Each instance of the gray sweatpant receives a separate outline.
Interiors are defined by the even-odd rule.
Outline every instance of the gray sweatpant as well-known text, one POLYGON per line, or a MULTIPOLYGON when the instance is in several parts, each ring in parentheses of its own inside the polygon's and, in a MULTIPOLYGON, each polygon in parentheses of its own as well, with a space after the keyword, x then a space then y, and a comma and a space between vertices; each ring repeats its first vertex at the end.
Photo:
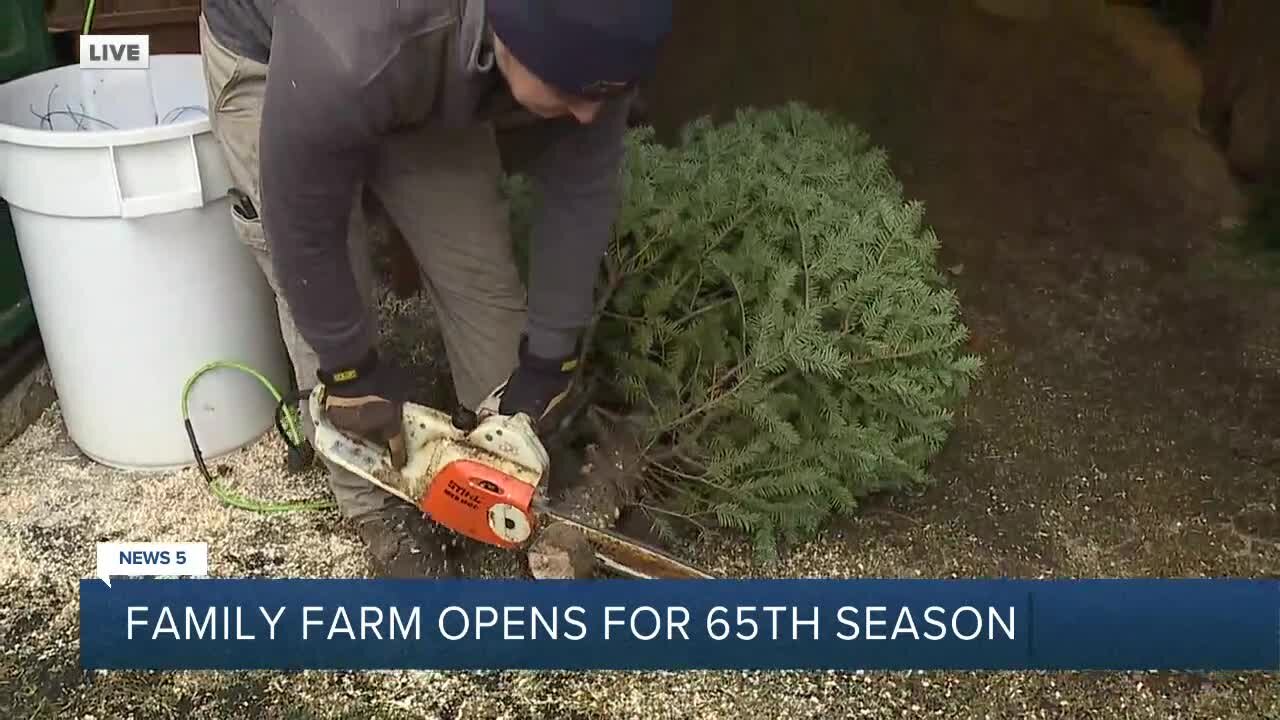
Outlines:
MULTIPOLYGON (((428 129, 405 133, 386 142, 368 183, 411 248, 424 275, 424 285, 438 317, 459 402, 474 409, 515 367, 519 336, 525 325, 526 295, 515 264, 508 226, 508 212, 499 187, 503 167, 493 126, 479 125, 461 130, 428 129)), ((213 133, 219 141, 236 187, 249 197, 261 213, 258 138, 267 66, 233 53, 215 40, 201 17, 201 46, 213 133)), ((233 213, 232 219, 241 240, 250 248, 277 295, 277 308, 283 338, 304 396, 316 384, 317 356, 300 335, 280 294, 261 220, 246 221, 233 213)), ((332 490, 343 514, 350 519, 401 501, 326 461, 332 490)), ((370 313, 374 312, 372 266, 359 199, 355 197, 349 241, 352 266, 370 313)), ((305 418, 308 438, 314 433, 309 418, 305 418)))

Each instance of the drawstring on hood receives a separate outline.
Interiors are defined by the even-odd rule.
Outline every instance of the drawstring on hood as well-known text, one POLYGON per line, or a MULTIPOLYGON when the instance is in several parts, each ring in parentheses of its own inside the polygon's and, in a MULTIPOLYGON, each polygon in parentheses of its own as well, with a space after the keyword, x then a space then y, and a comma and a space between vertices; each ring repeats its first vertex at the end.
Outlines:
POLYGON ((491 30, 489 29, 486 17, 486 0, 466 0, 460 28, 460 45, 464 51, 463 66, 468 73, 487 73, 495 68, 495 61, 491 30))

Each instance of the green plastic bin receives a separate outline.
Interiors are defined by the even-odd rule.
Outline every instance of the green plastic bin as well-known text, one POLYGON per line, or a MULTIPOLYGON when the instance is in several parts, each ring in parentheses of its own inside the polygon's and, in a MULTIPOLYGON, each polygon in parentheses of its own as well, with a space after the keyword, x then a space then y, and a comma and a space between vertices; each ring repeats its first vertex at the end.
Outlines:
MULTIPOLYGON (((55 60, 53 44, 45 22, 43 0, 0 0, 0 84, 53 67, 55 60)), ((0 200, 0 348, 6 347, 32 330, 36 322, 7 204, 0 200)))

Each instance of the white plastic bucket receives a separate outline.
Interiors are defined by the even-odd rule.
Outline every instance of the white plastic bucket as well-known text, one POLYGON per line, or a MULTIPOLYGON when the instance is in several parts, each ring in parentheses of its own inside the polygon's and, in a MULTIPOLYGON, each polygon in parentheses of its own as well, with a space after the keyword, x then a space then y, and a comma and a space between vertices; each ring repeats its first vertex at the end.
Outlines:
MULTIPOLYGON (((157 470, 190 465, 194 460, 181 417, 181 395, 188 378, 209 361, 236 361, 256 369, 284 392, 292 373, 281 339, 273 295, 254 258, 234 234, 229 207, 230 177, 207 120, 205 87, 199 55, 157 55, 147 71, 87 71, 71 65, 0 84, 0 194, 9 204, 32 300, 62 412, 71 440, 92 459, 117 468, 157 470)), ((233 370, 216 370, 201 376, 190 393, 189 414, 204 457, 215 458, 252 443, 274 425, 275 400, 256 378, 233 370)))

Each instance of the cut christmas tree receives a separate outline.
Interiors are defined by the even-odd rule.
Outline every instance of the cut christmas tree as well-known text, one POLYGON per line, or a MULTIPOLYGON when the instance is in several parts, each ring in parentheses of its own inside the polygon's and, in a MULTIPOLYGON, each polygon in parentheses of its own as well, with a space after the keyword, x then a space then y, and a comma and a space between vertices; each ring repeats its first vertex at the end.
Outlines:
MULTIPOLYGON (((675 148, 658 144, 648 128, 631 131, 623 177, 623 201, 602 280, 599 310, 586 352, 600 414, 616 420, 637 449, 631 467, 658 529, 666 535, 687 528, 729 528, 748 533, 761 560, 774 557, 780 540, 803 540, 833 515, 851 514, 868 493, 926 484, 928 462, 943 445, 952 427, 954 409, 982 364, 964 348, 967 337, 956 298, 936 266, 937 238, 924 222, 923 204, 905 200, 883 152, 857 127, 798 104, 767 110, 745 110, 721 126, 702 119, 686 127, 675 148)), ((517 243, 522 242, 533 200, 521 181, 512 185, 517 243)))

